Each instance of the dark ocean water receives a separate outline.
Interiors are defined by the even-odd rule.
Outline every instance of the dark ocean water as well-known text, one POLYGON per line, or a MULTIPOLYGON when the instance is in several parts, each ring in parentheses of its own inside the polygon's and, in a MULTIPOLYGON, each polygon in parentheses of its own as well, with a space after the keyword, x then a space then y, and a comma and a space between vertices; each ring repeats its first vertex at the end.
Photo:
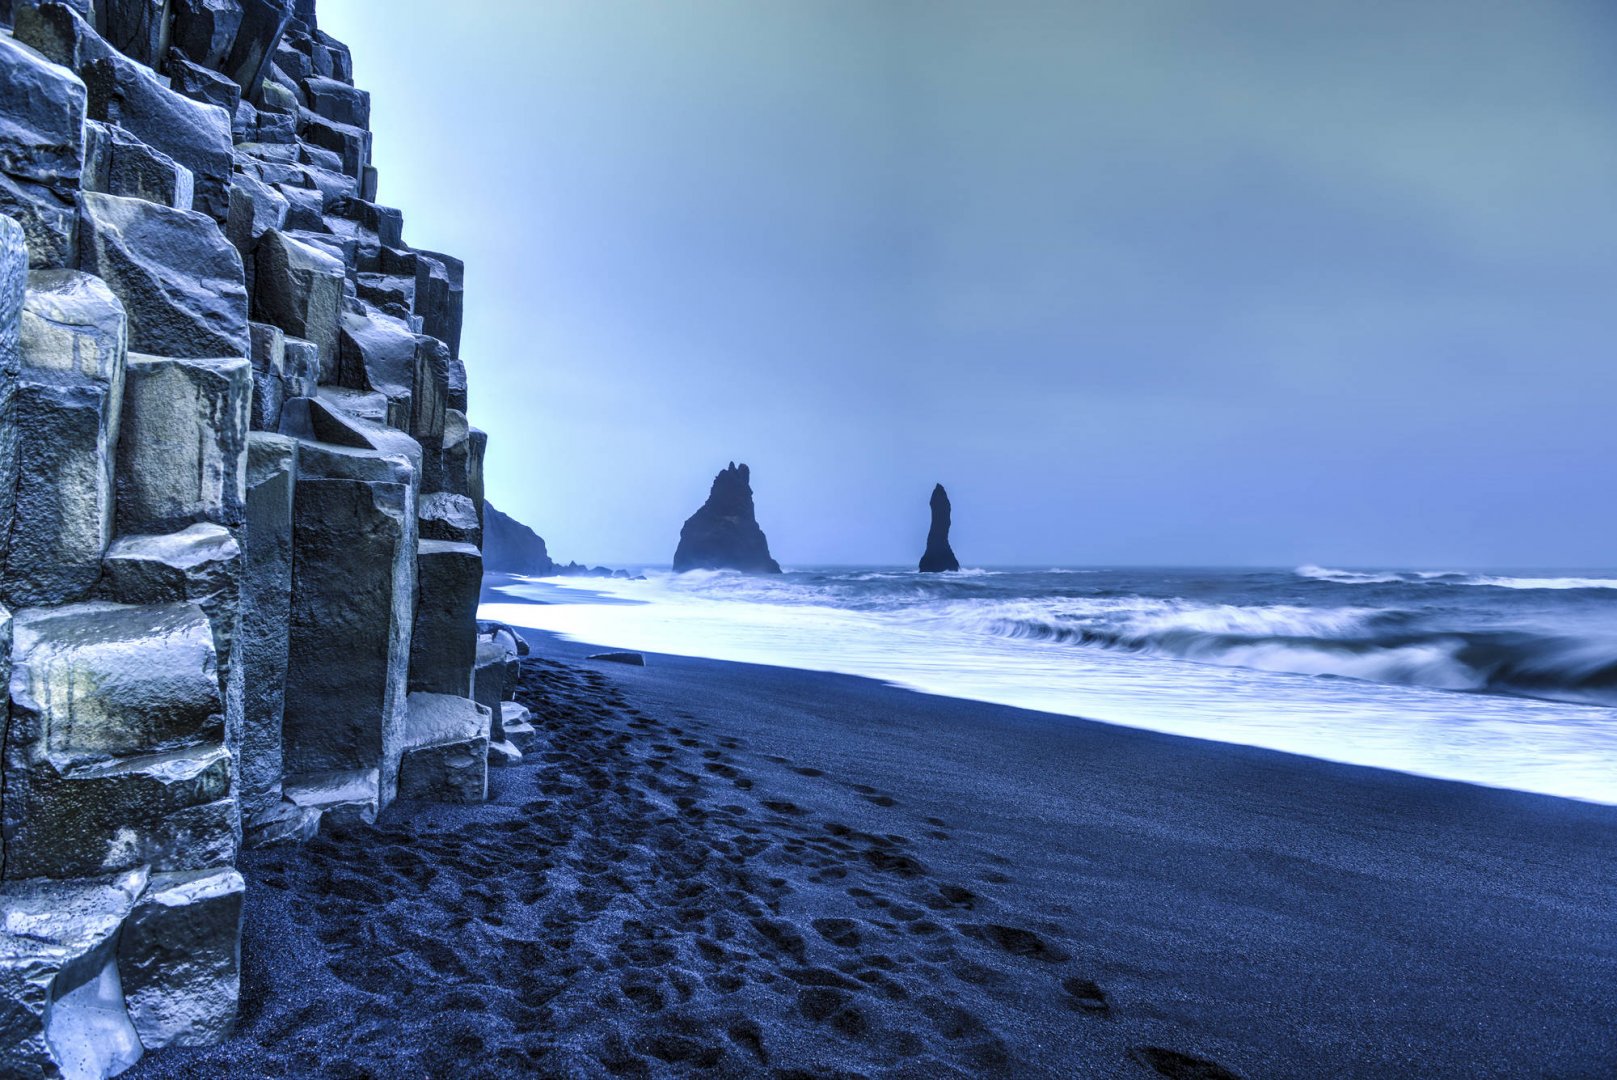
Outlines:
POLYGON ((1066 569, 976 569, 941 576, 874 567, 798 569, 776 578, 650 572, 646 581, 511 585, 505 592, 514 601, 545 599, 546 605, 501 613, 513 621, 615 646, 862 674, 924 690, 1489 784, 1617 802, 1617 572, 1489 573, 1390 570, 1066 569), (599 604, 590 590, 630 603, 599 604))

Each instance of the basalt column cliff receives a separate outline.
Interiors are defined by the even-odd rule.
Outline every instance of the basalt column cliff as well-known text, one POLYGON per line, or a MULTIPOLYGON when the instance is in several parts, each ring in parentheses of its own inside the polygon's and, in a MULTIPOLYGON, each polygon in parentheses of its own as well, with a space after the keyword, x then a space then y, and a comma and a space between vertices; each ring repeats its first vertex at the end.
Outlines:
POLYGON ((353 87, 348 48, 318 30, 312 0, 0 0, 0 250, 0 667, 8 674, 0 794, 0 1077, 116 1074, 145 1052, 225 1038, 236 1016, 243 881, 233 866, 241 846, 302 841, 327 817, 370 820, 394 798, 483 799, 490 752, 508 762, 531 729, 510 698, 514 640, 478 627, 484 435, 467 424, 460 262, 404 244, 400 212, 377 204, 366 93, 353 87))

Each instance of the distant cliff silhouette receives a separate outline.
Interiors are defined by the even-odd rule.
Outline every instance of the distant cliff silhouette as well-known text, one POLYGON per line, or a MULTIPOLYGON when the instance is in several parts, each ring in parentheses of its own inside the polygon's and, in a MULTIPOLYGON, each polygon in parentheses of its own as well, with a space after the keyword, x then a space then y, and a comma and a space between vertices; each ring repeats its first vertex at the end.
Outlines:
POLYGON ((949 533, 951 525, 951 504, 942 483, 936 485, 930 499, 931 521, 926 548, 919 565, 920 573, 959 571, 960 565, 949 543, 949 533))
POLYGON ((484 521, 484 569, 533 576, 548 576, 556 572, 557 567, 549 555, 545 541, 526 525, 505 514, 486 501, 484 521))
POLYGON ((777 574, 782 571, 770 554, 766 537, 756 520, 748 466, 733 463, 715 476, 707 502, 684 523, 672 567, 677 572, 701 569, 732 569, 750 573, 777 574))

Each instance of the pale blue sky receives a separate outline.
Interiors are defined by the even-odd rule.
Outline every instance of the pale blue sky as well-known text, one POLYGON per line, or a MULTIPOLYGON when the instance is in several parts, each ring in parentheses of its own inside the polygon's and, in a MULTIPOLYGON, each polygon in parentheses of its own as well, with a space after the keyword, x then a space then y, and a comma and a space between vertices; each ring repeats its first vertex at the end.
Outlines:
POLYGON ((924 546, 927 496, 937 480, 950 488, 963 563, 1617 565, 1617 421, 1617 9, 1602 0, 1311 0, 1087 0, 1083 3, 826 0, 475 2, 320 0, 322 26, 354 47, 357 81, 372 92, 381 201, 404 209, 407 241, 465 257, 472 421, 490 432, 489 490, 495 502, 538 528, 558 555, 605 563, 668 562, 681 525, 726 461, 751 463, 761 522, 782 564, 914 561, 924 546))

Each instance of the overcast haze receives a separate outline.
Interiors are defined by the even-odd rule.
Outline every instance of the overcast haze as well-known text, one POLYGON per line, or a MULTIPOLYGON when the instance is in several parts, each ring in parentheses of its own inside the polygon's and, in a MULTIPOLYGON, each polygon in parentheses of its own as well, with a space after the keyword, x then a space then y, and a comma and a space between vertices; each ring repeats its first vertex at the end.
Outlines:
POLYGON ((1138 563, 1596 567, 1617 564, 1617 421, 1617 9, 1606 0, 1214 3, 1196 0, 1058 2, 474 2, 320 0, 321 26, 354 47, 357 82, 373 92, 380 201, 404 209, 407 241, 465 258, 472 422, 490 432, 489 496, 540 531, 558 557, 616 564, 665 563, 717 470, 732 459, 751 464, 760 520, 782 564, 912 562, 924 547, 927 495, 942 480, 955 500, 955 547, 966 565, 1138 563))

